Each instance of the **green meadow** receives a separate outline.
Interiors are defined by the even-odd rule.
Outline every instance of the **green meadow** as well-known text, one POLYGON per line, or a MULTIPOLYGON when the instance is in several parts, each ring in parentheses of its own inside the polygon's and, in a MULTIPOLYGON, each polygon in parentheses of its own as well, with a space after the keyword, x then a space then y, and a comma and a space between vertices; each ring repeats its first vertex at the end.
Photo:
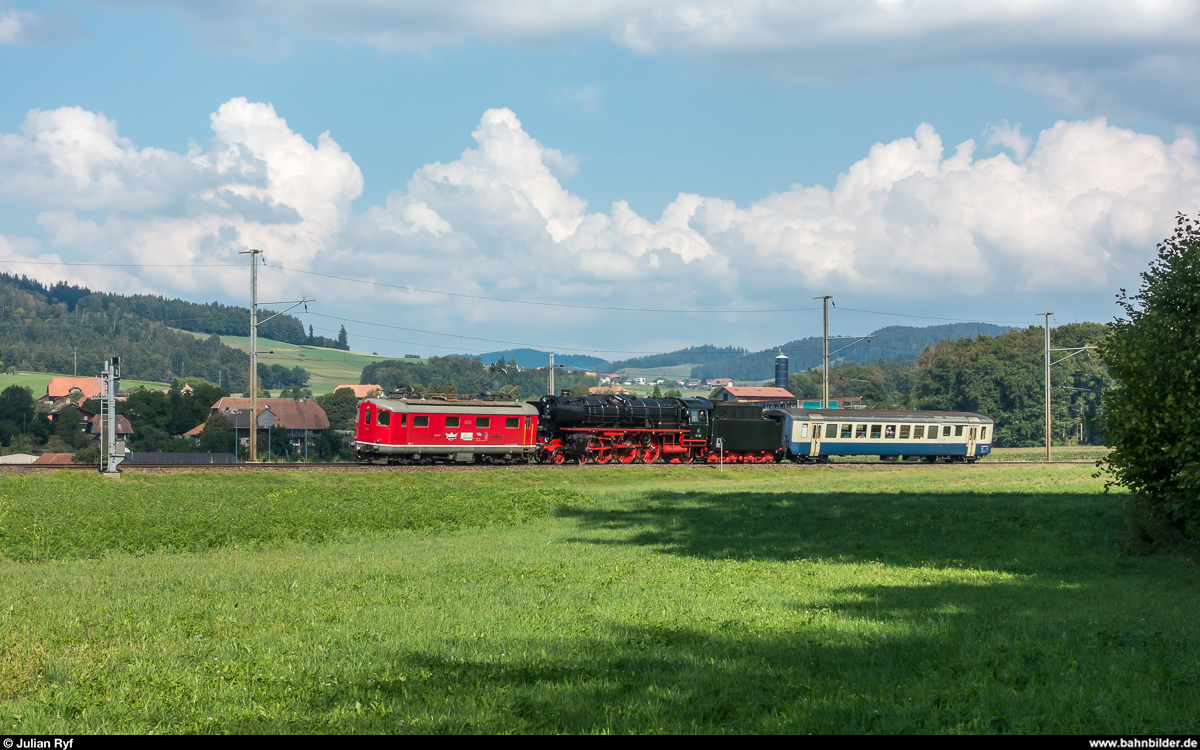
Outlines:
MULTIPOLYGON (((269 365, 277 364, 289 367, 301 366, 310 373, 309 388, 317 395, 332 392, 340 384, 358 384, 364 367, 370 363, 395 358, 391 357, 280 342, 260 337, 258 341, 259 362, 269 365)), ((222 336, 221 341, 229 346, 249 353, 249 337, 222 336)), ((423 361, 416 359, 407 359, 413 362, 423 361)))
POLYGON ((635 466, 462 472, 128 475, 117 481, 81 474, 0 475, 0 709, 5 733, 717 733, 1196 733, 1200 678, 1200 573, 1187 556, 1134 556, 1124 551, 1126 495, 1104 490, 1090 466, 767 467, 759 469, 635 466))

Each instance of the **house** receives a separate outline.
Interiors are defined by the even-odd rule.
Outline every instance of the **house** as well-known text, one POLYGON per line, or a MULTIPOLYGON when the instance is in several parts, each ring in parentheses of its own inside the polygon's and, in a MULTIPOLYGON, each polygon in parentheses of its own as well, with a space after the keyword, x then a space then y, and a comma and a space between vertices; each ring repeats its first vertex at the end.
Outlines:
POLYGON ((337 385, 334 391, 345 388, 351 389, 354 393, 356 397, 360 399, 377 397, 381 395, 382 389, 380 385, 374 384, 364 384, 360 385, 348 384, 337 385))
POLYGON ((733 385, 733 380, 730 378, 715 378, 707 381, 707 385, 711 387, 720 387, 733 385))
POLYGON ((640 377, 636 379, 636 384, 639 385, 646 385, 646 378, 640 377))
POLYGON ((717 389, 711 396, 712 401, 720 403, 746 403, 770 405, 787 408, 797 406, 797 398, 784 388, 774 387, 750 387, 724 386, 717 389))
POLYGON ((605 386, 589 387, 589 393, 596 394, 605 394, 609 393, 618 394, 628 394, 631 392, 619 385, 609 385, 605 386))
POLYGON ((684 385, 690 389, 696 389, 700 388, 702 384, 702 380, 698 378, 689 378, 684 385))
POLYGON ((101 378, 83 377, 52 377, 47 386, 47 394, 38 400, 44 403, 53 403, 63 399, 69 398, 73 401, 90 398, 97 398, 102 395, 103 387, 101 378))
POLYGON ((30 454, 17 453, 9 455, 0 456, 0 464, 9 465, 31 464, 36 462, 37 456, 30 454))
MULTIPOLYGON (((102 425, 100 416, 81 411, 81 415, 85 415, 81 421, 83 425, 83 431, 89 435, 92 439, 99 440, 102 435, 102 425)), ((133 434, 133 429, 131 424, 125 416, 117 414, 116 423, 116 438, 119 440, 126 440, 132 438, 133 434)))
POLYGON ((665 384, 666 380, 664 377, 658 377, 654 382, 655 385, 661 385, 665 384))
MULTIPOLYGON (((306 436, 311 440, 331 426, 325 411, 313 399, 263 398, 257 400, 258 412, 256 422, 258 431, 287 430, 291 443, 299 445, 306 436)), ((224 397, 210 408, 210 416, 220 414, 225 416, 232 422, 240 443, 248 443, 250 423, 250 399, 243 397, 224 397)), ((198 438, 205 428, 203 424, 187 432, 185 436, 198 438)))
POLYGON ((35 465, 58 464, 71 464, 75 456, 75 453, 45 453, 37 457, 33 464, 35 465))

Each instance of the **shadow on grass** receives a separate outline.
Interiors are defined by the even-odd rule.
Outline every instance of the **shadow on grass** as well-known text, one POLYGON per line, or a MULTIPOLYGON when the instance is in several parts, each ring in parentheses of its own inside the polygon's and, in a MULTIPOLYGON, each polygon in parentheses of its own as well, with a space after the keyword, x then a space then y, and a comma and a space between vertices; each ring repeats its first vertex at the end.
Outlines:
POLYGON ((654 548, 668 554, 708 559, 761 560, 818 559, 847 562, 879 561, 890 565, 981 568, 1026 574, 1111 566, 1117 555, 1114 538, 1123 523, 1121 500, 1111 496, 1068 494, 878 494, 834 493, 812 494, 667 492, 649 492, 618 508, 568 507, 557 514, 575 520, 586 534, 571 541, 603 545, 634 545, 654 548))
MULTIPOLYGON (((286 731, 490 733, 664 732, 915 733, 919 732, 1190 733, 1200 728, 1193 710, 1192 689, 1200 678, 1194 659, 1187 660, 1196 638, 1137 632, 1110 634, 1079 619, 1063 624, 1060 608, 1080 606, 1081 593, 1030 597, 1037 585, 1005 583, 984 586, 868 587, 840 592, 839 600, 809 612, 814 619, 779 630, 755 628, 735 617, 707 628, 669 624, 616 627, 592 635, 507 644, 494 650, 465 648, 457 658, 412 652, 394 653, 376 673, 348 675, 321 695, 309 694, 286 731)), ((279 732, 280 726, 253 720, 221 726, 225 732, 279 732)))

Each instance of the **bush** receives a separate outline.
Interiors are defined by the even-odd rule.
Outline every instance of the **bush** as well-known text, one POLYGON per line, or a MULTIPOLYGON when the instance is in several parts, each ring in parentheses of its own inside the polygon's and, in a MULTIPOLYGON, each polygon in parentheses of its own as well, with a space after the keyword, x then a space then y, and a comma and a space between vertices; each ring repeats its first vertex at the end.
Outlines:
POLYGON ((1106 462, 1111 483, 1123 485, 1135 493, 1139 516, 1160 519, 1185 539, 1200 539, 1200 335, 1200 226, 1180 213, 1174 235, 1158 245, 1158 256, 1142 276, 1141 290, 1130 298, 1123 289, 1118 300, 1127 317, 1114 321, 1100 352, 1118 386, 1104 395, 1103 429, 1112 449, 1106 462))

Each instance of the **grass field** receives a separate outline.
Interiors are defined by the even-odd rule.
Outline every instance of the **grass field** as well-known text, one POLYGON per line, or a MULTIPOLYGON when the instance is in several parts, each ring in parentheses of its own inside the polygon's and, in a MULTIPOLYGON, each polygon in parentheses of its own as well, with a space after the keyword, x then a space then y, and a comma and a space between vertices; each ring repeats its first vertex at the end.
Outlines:
MULTIPOLYGON (((71 375, 48 373, 39 373, 19 372, 15 374, 0 374, 0 391, 14 384, 28 387, 33 391, 34 399, 46 396, 47 386, 53 377, 76 377, 71 375)), ((151 381, 121 380, 121 388, 128 389, 143 387, 151 389, 162 389, 169 388, 169 384, 151 381)))
MULTIPOLYGON (((259 361, 265 364, 280 364, 288 367, 301 366, 311 374, 309 388, 317 395, 331 392, 340 384, 359 384, 363 368, 369 363, 397 358, 309 346, 290 344, 263 338, 258 339, 259 361), (275 354, 265 354, 271 350, 275 354)), ((221 341, 230 346, 249 353, 249 337, 222 336, 221 341)), ((208 334, 193 334, 204 338, 208 334)), ((408 359, 415 362, 424 360, 408 359)))
POLYGON ((1191 560, 1122 554, 1124 495, 1103 493, 1089 466, 725 470, 639 467, 406 474, 129 475, 119 481, 76 475, 0 478, 0 697, 6 733, 353 732, 884 732, 1196 733, 1195 693, 1200 680, 1200 575, 1191 560))

